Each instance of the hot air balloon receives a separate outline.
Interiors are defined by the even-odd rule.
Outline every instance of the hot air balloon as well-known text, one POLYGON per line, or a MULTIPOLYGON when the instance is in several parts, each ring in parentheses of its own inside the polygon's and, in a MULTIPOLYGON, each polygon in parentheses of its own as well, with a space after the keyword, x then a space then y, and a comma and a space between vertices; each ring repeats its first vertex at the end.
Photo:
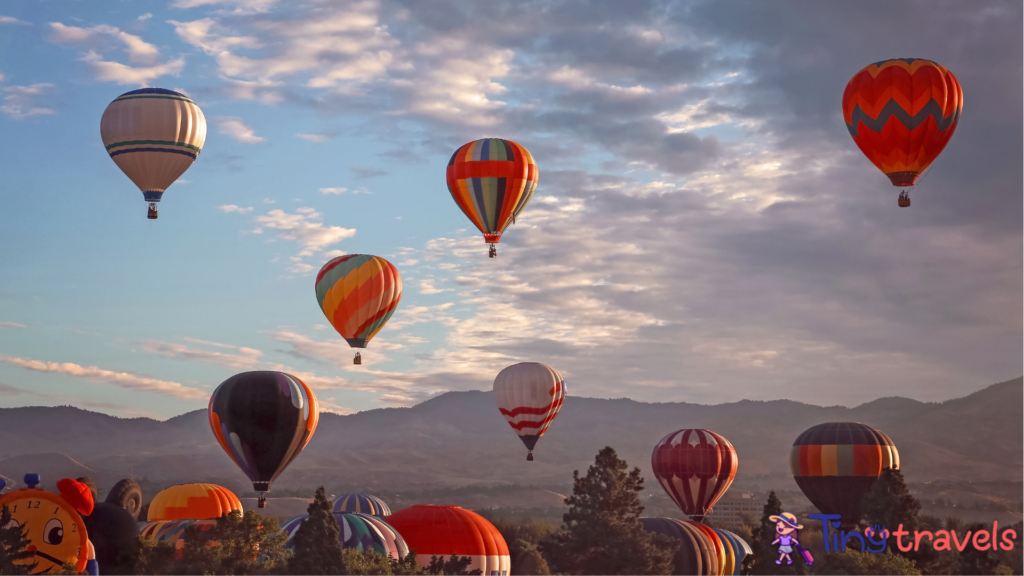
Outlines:
MULTIPOLYGON (((400 534, 386 522, 378 517, 360 513, 340 513, 334 512, 334 516, 339 526, 339 540, 344 548, 353 548, 360 551, 373 550, 385 556, 390 556, 399 560, 408 554, 409 548, 400 534)), ((308 519, 308 513, 291 518, 282 524, 282 529, 288 537, 285 548, 293 550, 295 545, 294 538, 303 521, 308 519)))
POLYGON ((956 129, 963 108, 963 94, 960 84, 951 72, 933 61, 911 58, 903 58, 876 62, 862 69, 848 83, 842 101, 844 118, 849 132, 860 149, 874 165, 889 177, 893 185, 904 189, 900 194, 898 205, 902 207, 910 206, 909 189, 914 186, 921 174, 941 153, 956 129))
POLYGON ((269 491, 274 480, 298 455, 309 442, 318 424, 318 402, 312 390, 299 379, 286 373, 270 371, 256 371, 237 374, 220 384, 211 397, 208 408, 208 416, 213 433, 224 450, 251 480, 255 491, 261 492, 257 507, 264 508, 266 503, 263 493, 269 491))
POLYGON ((561 409, 566 393, 565 383, 560 373, 554 368, 536 362, 528 362, 513 365, 505 368, 496 377, 493 386, 493 394, 499 409, 528 450, 527 461, 534 461, 532 452, 539 438, 543 436, 561 409))
POLYGON ((88 486, 76 480, 65 478, 56 482, 59 494, 38 488, 41 479, 38 474, 31 473, 24 475, 24 482, 27 488, 10 491, 0 497, 0 507, 6 506, 11 514, 11 521, 5 528, 22 527, 34 556, 19 560, 14 564, 27 565, 36 564, 30 573, 39 574, 59 570, 63 564, 73 564, 77 572, 86 571, 90 574, 97 574, 95 559, 83 515, 88 517, 94 510, 94 501, 88 486))
POLYGON ((885 468, 898 469, 900 464, 898 451, 894 443, 887 435, 872 427, 857 422, 833 422, 818 425, 808 429, 797 438, 791 450, 790 466, 797 484, 814 506, 821 512, 827 514, 840 514, 844 525, 856 525, 861 519, 860 501, 869 490, 885 468))
POLYGON ((513 223, 532 198, 537 185, 539 173, 532 156, 523 146, 512 141, 495 138, 486 138, 465 144, 454 153, 447 167, 447 185, 453 198, 460 208, 484 236, 485 242, 489 244, 489 257, 493 258, 496 254, 496 244, 507 227, 513 223))
POLYGON ((205 142, 207 130, 206 120, 201 110, 189 97, 177 92, 160 88, 144 88, 124 93, 108 105, 101 119, 101 136, 107 152, 117 165, 143 192, 144 200, 149 203, 148 219, 157 219, 157 205, 166 189, 178 179, 196 160, 205 142))
POLYGON ((423 566, 429 565, 432 556, 448 557, 453 554, 472 557, 472 563, 466 568, 469 572, 479 568, 482 574, 508 575, 510 570, 510 557, 508 547, 501 533, 488 521, 478 514, 457 506, 415 505, 397 512, 388 517, 388 523, 402 535, 409 548, 417 551, 417 563, 423 566))
MULTIPOLYGON (((728 541, 731 547, 733 556, 733 568, 731 574, 735 576, 740 576, 743 562, 746 555, 753 554, 752 550, 749 545, 739 536, 727 530, 717 528, 713 528, 723 541, 728 541)), ((730 575, 730 572, 725 573, 730 575)))
POLYGON ((157 541, 170 543, 174 546, 178 557, 182 558, 185 542, 184 535, 187 528, 191 526, 196 526, 200 532, 200 539, 211 544, 210 531, 217 526, 217 520, 210 519, 204 520, 189 520, 159 521, 144 523, 139 523, 139 536, 145 538, 151 538, 157 541))
POLYGON ((652 456, 652 471, 666 492, 682 511, 699 523, 729 487, 736 474, 738 463, 736 451, 728 440, 714 432, 702 429, 681 429, 666 436, 655 446, 652 456))
POLYGON ((150 504, 147 521, 159 521, 216 519, 235 510, 243 512, 241 503, 237 496, 229 490, 221 486, 203 483, 177 485, 167 488, 156 495, 150 504))
MULTIPOLYGON (((395 266, 383 258, 370 255, 351 254, 332 259, 323 266, 317 276, 315 289, 318 303, 325 316, 338 333, 354 348, 365 348, 367 344, 383 327, 396 310, 402 295, 402 280, 395 266)), ((361 355, 356 352, 353 364, 361 364, 361 355)))
POLYGON ((335 498, 333 502, 333 513, 342 513, 346 512, 367 514, 383 518, 391 514, 390 508, 381 499, 371 495, 359 494, 344 494, 335 498))
POLYGON ((666 518, 639 518, 640 522, 646 531, 665 535, 680 541, 681 545, 674 557, 673 574, 715 576, 719 574, 717 553, 712 542, 703 531, 696 529, 688 522, 681 520, 666 518))

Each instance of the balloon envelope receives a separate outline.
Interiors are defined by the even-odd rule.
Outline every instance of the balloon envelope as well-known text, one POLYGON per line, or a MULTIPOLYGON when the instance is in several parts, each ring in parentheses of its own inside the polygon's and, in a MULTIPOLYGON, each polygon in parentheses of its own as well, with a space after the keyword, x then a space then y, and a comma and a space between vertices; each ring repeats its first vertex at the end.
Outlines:
POLYGON ((159 202, 165 190, 190 167, 201 151, 206 139, 207 127, 205 117, 197 105, 186 95, 170 90, 158 88, 144 88, 124 93, 108 105, 101 119, 101 136, 107 152, 117 165, 142 191, 147 202, 159 202))
POLYGON ((554 368, 539 363, 529 362, 516 364, 505 368, 497 376, 493 384, 493 394, 501 413, 515 431, 528 450, 532 452, 539 438, 544 435, 561 409, 566 393, 565 383, 560 373, 554 368))
POLYGON ((416 505, 397 512, 388 517, 388 523, 401 533, 410 549, 416 549, 418 565, 428 566, 433 555, 449 557, 453 554, 472 557, 472 562, 466 570, 480 569, 482 574, 510 574, 510 559, 508 547, 502 535, 492 524, 477 513, 455 506, 416 505))
POLYGON ((799 487, 817 509, 826 514, 841 514, 843 524, 857 524, 861 518, 860 499, 866 494, 885 468, 898 469, 900 462, 898 450, 893 442, 887 435, 872 427, 857 422, 833 422, 818 425, 808 429, 797 438, 791 450, 790 462, 791 470, 799 487))
POLYGON ((538 182, 539 172, 531 154, 521 145, 512 141, 495 138, 487 138, 465 144, 453 154, 447 168, 447 184, 450 192, 457 205, 484 236, 487 243, 497 243, 504 231, 523 210, 532 198, 538 182))
MULTIPOLYGON (((390 556, 396 559, 400 559, 409 553, 409 549, 401 535, 388 523, 378 517, 360 513, 340 513, 335 512, 334 516, 339 526, 339 540, 344 548, 353 548, 360 551, 373 550, 385 556, 390 556)), ((282 529, 288 537, 286 548, 294 550, 294 538, 303 521, 308 519, 308 513, 289 519, 282 525, 282 529)))
POLYGON ((685 521, 671 518, 639 518, 640 522, 646 531, 665 535, 673 538, 681 542, 680 548, 674 556, 673 574, 714 576, 719 574, 717 554, 711 541, 703 532, 695 528, 685 521))
POLYGON ((100 502, 95 505, 92 514, 82 517, 88 532, 89 539, 94 544, 96 560, 106 573, 126 573, 122 570, 118 570, 118 564, 121 554, 130 552, 137 541, 138 535, 138 527, 134 517, 123 507, 115 504, 104 502, 100 502))
POLYGON ((256 492, 269 492, 272 483, 310 441, 318 422, 318 402, 312 390, 299 379, 286 373, 270 371, 256 371, 237 374, 219 385, 211 397, 208 408, 208 415, 212 431, 224 450, 251 480, 256 492))
POLYGON ((334 499, 332 506, 335 513, 344 513, 344 512, 368 514, 373 516, 384 517, 391 515, 390 509, 384 501, 372 495, 360 494, 344 494, 334 499))
POLYGON ((383 327, 396 310, 402 295, 402 280, 395 266, 379 256, 352 254, 333 258, 323 266, 316 278, 316 298, 325 316, 338 333, 354 348, 365 348, 367 344, 383 327))
POLYGON ((843 95, 843 114, 849 132, 860 149, 874 165, 889 177, 894 186, 912 187, 920 175, 941 153, 956 129, 963 108, 963 94, 960 84, 951 72, 937 63, 924 59, 904 58, 876 62, 865 67, 850 80, 843 95))
POLYGON ((699 521, 707 514, 732 483, 738 467, 738 459, 735 449, 727 439, 712 431, 701 429, 681 429, 666 436, 655 446, 652 456, 652 471, 668 495, 684 513, 699 521))
POLYGON ((235 510, 243 512, 241 503, 237 496, 228 489, 214 484, 196 483, 178 485, 167 488, 156 495, 150 504, 147 520, 156 521, 216 519, 235 510))

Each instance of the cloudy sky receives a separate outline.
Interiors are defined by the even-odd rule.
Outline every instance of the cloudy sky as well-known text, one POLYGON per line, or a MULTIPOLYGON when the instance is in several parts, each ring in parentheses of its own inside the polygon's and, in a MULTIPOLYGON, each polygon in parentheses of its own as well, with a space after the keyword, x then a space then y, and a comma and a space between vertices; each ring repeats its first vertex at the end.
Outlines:
POLYGON ((122 416, 168 417, 205 406, 212 389, 234 373, 260 369, 285 370, 311 383, 325 408, 339 413, 413 404, 447 390, 489 389, 499 369, 520 361, 540 361, 562 370, 571 395, 705 403, 784 398, 824 405, 852 405, 893 394, 931 402, 956 397, 1022 374, 1022 8, 1020 2, 534 2, 193 0, 96 2, 8 1, 0 9, 0 406, 68 404, 122 416), (931 58, 957 74, 966 103, 956 135, 912 196, 913 207, 899 210, 890 182, 862 156, 845 129, 839 102, 849 77, 870 62, 897 57, 931 58), (209 121, 207 144, 197 162, 164 196, 158 221, 147 221, 141 194, 104 153, 98 119, 116 96, 144 85, 180 90, 194 97, 209 121), (483 137, 507 137, 528 147, 540 167, 540 185, 532 203, 504 237, 495 260, 446 191, 444 167, 458 145, 483 137), (396 263, 406 288, 399 310, 354 367, 350 348, 327 324, 315 300, 314 277, 324 262, 341 253, 372 253, 396 263))

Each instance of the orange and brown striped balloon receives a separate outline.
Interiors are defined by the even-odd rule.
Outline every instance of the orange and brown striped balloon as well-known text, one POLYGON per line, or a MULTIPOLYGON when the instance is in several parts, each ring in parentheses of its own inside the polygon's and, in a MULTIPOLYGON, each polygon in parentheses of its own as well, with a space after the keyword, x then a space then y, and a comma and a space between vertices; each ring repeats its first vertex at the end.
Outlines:
POLYGON ((889 177, 894 186, 906 187, 913 186, 920 175, 941 153, 956 129, 963 108, 963 94, 960 84, 951 72, 937 63, 922 59, 906 58, 876 62, 859 71, 848 83, 842 101, 844 118, 849 132, 860 149, 874 165, 889 177))
POLYGON ((316 279, 316 298, 327 319, 340 335, 354 348, 365 348, 367 344, 383 327, 396 310, 402 295, 402 283, 400 275, 394 265, 379 256, 352 254, 334 258, 323 266, 316 279))
POLYGON ((798 485, 814 506, 824 514, 841 514, 844 523, 858 523, 861 515, 860 500, 886 468, 899 469, 899 453, 894 443, 887 435, 872 427, 857 422, 833 422, 817 425, 807 430, 798 437, 791 450, 790 462, 791 470, 798 485))

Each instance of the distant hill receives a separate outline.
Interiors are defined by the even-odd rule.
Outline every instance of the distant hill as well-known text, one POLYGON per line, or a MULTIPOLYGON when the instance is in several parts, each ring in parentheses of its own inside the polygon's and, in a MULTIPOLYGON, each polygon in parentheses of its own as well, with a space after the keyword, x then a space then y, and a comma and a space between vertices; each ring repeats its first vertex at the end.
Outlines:
MULTIPOLYGON (((558 419, 538 445, 535 462, 525 462, 526 451, 497 410, 490 392, 449 392, 410 408, 377 409, 344 416, 323 413, 316 433, 306 450, 275 483, 277 489, 348 485, 391 487, 435 487, 509 483, 547 485, 570 483, 573 470, 586 471, 598 449, 610 444, 632 465, 640 467, 652 488, 649 467, 651 447, 666 434, 680 428, 710 428, 728 437, 739 453, 738 484, 758 482, 788 490, 798 490, 789 475, 788 456, 793 440, 805 429, 820 422, 852 420, 875 426, 891 436, 900 449, 904 473, 911 482, 938 480, 1021 480, 1024 468, 1024 383, 1021 378, 990 386, 966 397, 939 403, 924 403, 902 398, 883 398, 854 408, 813 406, 791 401, 745 401, 711 406, 682 403, 645 403, 624 399, 568 398, 558 419)), ((46 486, 62 477, 87 474, 97 479, 102 491, 130 473, 164 485, 190 481, 216 481, 238 492, 251 489, 245 478, 223 452, 210 433, 205 410, 190 412, 163 422, 144 418, 122 419, 69 407, 0 408, 0 475, 20 482, 24 472, 39 471, 46 486)))

